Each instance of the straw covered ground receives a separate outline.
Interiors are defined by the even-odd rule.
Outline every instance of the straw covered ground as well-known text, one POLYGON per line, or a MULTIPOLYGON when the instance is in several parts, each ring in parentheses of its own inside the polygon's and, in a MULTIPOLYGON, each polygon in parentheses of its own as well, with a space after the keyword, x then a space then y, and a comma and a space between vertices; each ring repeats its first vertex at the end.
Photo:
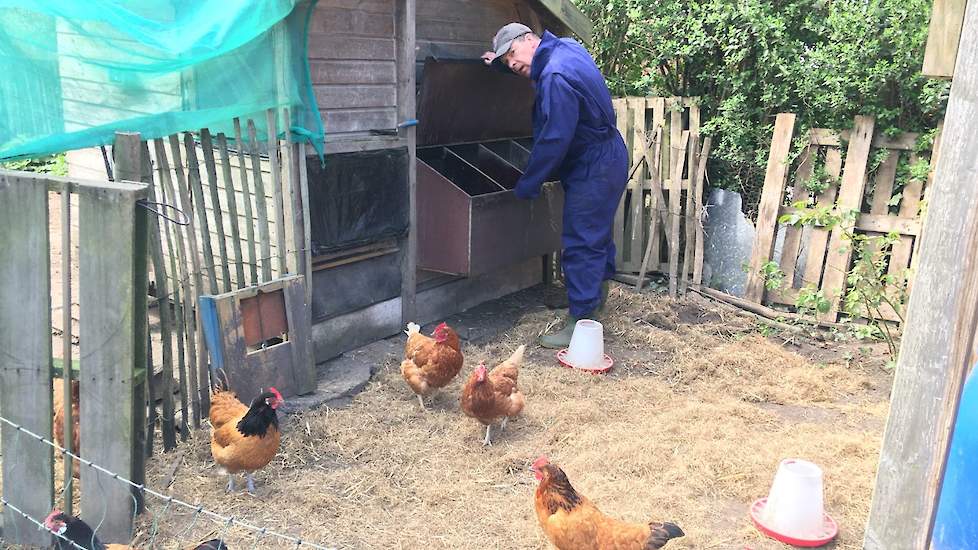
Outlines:
MULTIPOLYGON (((274 463, 256 475, 257 495, 223 493, 226 480, 211 460, 207 428, 197 432, 174 453, 156 456, 149 465, 148 485, 166 489, 173 495, 234 517, 325 545, 343 548, 539 549, 549 547, 535 519, 532 502, 535 483, 526 467, 542 453, 564 468, 574 486, 607 513, 630 521, 672 520, 685 529, 686 537, 671 542, 666 548, 783 548, 754 530, 746 513, 752 500, 766 495, 779 460, 790 456, 812 460, 824 469, 826 509, 842 526, 835 548, 859 548, 868 512, 891 381, 880 346, 851 342, 792 341, 759 331, 754 319, 694 297, 679 301, 617 287, 612 294, 613 313, 606 320, 606 346, 618 361, 611 375, 593 376, 557 367, 550 352, 531 345, 519 379, 527 400, 526 411, 487 447, 482 447, 483 427, 460 412, 457 401, 464 376, 480 361, 499 362, 521 343, 529 343, 555 319, 555 313, 538 307, 520 317, 513 328, 487 345, 463 347, 467 362, 461 376, 422 412, 397 370, 400 357, 390 356, 368 387, 346 408, 317 410, 283 418, 283 445, 274 463)), ((139 520, 136 545, 179 548, 221 534, 233 550, 256 547, 255 535, 239 529, 226 530, 209 520, 151 500, 150 512, 139 520)), ((286 544, 266 538, 257 542, 257 548, 287 548, 286 544)))

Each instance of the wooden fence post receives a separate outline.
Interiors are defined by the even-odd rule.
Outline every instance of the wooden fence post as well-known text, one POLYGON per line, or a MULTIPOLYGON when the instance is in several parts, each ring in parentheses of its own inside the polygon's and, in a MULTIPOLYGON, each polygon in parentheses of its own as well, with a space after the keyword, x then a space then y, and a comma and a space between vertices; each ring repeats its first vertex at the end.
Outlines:
MULTIPOLYGON (((396 17, 397 79, 398 121, 405 121, 414 119, 416 115, 415 94, 416 75, 415 71, 416 57, 416 0, 397 0, 395 4, 396 17)), ((409 226, 404 245, 405 249, 402 260, 401 311, 402 323, 416 321, 417 309, 416 299, 417 285, 417 253, 418 249, 417 222, 416 126, 407 126, 402 133, 406 138, 409 206, 409 226)), ((307 281, 307 285, 311 285, 312 281, 307 281)))
MULTIPOLYGON (((147 211, 135 205, 135 200, 148 197, 147 187, 134 192, 131 188, 108 187, 81 194, 79 207, 80 257, 80 352, 81 454, 87 459, 115 473, 136 477, 134 443, 134 411, 143 404, 135 401, 136 385, 142 382, 138 371, 144 368, 145 355, 147 211)), ((103 542, 128 543, 131 539, 133 508, 132 490, 129 486, 93 469, 82 467, 82 518, 94 526, 105 516, 98 533, 103 542)), ((121 146, 131 148, 135 138, 137 159, 141 154, 137 135, 124 139, 121 146)))
POLYGON ((828 253, 821 287, 830 304, 829 310, 818 315, 819 321, 836 322, 842 301, 845 297, 846 279, 852 254, 853 243, 846 241, 845 234, 852 231, 856 220, 848 216, 848 212, 855 211, 857 216, 862 204, 865 187, 865 178, 875 122, 872 117, 855 116, 855 124, 848 147, 836 204, 836 211, 843 219, 831 232, 828 245, 828 253))
POLYGON ((795 117, 794 113, 782 113, 777 115, 761 199, 758 210, 757 224, 744 299, 761 304, 765 290, 765 279, 761 271, 764 264, 770 260, 773 252, 778 210, 781 204, 788 167, 788 158, 793 133, 795 117))
POLYGON ((921 238, 919 267, 908 308, 907 322, 898 361, 870 516, 863 545, 868 550, 899 548, 921 550, 929 547, 951 433, 954 425, 963 384, 969 370, 978 322, 978 184, 978 140, 974 139, 974 128, 978 120, 978 2, 968 3, 948 106, 942 143, 921 238))
MULTIPOLYGON (((52 437, 51 320, 48 215, 48 191, 45 185, 19 179, 10 173, 0 173, 0 335, 0 347, 5 357, 0 364, 0 415, 48 439, 52 437)), ((3 456, 2 467, 4 497, 27 514, 38 519, 46 517, 53 505, 53 449, 3 423, 1 427, 3 456)), ((4 539, 9 543, 47 546, 52 537, 5 506, 3 513, 4 539)), ((68 371, 71 365, 69 356, 64 363, 68 371)))

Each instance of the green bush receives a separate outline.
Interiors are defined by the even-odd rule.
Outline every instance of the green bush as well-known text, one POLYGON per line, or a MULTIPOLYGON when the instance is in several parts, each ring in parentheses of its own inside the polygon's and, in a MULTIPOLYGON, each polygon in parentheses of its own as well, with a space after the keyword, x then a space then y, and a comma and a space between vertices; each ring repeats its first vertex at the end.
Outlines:
POLYGON ((57 176, 68 176, 66 155, 63 153, 31 159, 23 159, 12 161, 0 162, 0 169, 24 171, 46 173, 50 173, 57 176))
POLYGON ((780 112, 797 113, 796 135, 808 127, 849 128, 856 114, 876 116, 878 131, 933 131, 946 106, 948 83, 924 78, 920 73, 926 41, 931 1, 921 0, 575 0, 596 26, 591 50, 616 95, 702 96, 704 133, 715 136, 710 169, 711 184, 745 193, 745 210, 755 210, 763 180, 775 115, 780 112))

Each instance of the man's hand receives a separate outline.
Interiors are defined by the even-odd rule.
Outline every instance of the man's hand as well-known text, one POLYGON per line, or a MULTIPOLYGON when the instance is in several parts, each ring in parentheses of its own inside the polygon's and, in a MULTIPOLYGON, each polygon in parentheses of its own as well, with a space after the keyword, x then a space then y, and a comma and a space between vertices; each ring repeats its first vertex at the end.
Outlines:
POLYGON ((491 65, 492 61, 496 58, 495 53, 491 51, 486 51, 481 57, 485 63, 487 65, 491 65))

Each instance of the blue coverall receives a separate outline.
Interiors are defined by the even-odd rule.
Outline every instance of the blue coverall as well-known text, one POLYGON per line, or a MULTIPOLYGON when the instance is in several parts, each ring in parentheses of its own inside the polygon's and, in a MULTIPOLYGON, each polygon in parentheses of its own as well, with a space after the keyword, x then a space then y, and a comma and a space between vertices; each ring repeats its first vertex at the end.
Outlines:
POLYGON ((579 319, 593 313, 600 303, 600 284, 615 273, 615 245, 612 237, 613 219, 627 181, 628 157, 626 147, 616 126, 616 117, 605 80, 588 52, 573 39, 561 39, 545 31, 531 62, 531 75, 536 91, 533 119, 534 141, 528 165, 515 190, 516 196, 528 199, 538 197, 544 182, 559 178, 565 193, 562 240, 562 263, 572 316, 579 319))

